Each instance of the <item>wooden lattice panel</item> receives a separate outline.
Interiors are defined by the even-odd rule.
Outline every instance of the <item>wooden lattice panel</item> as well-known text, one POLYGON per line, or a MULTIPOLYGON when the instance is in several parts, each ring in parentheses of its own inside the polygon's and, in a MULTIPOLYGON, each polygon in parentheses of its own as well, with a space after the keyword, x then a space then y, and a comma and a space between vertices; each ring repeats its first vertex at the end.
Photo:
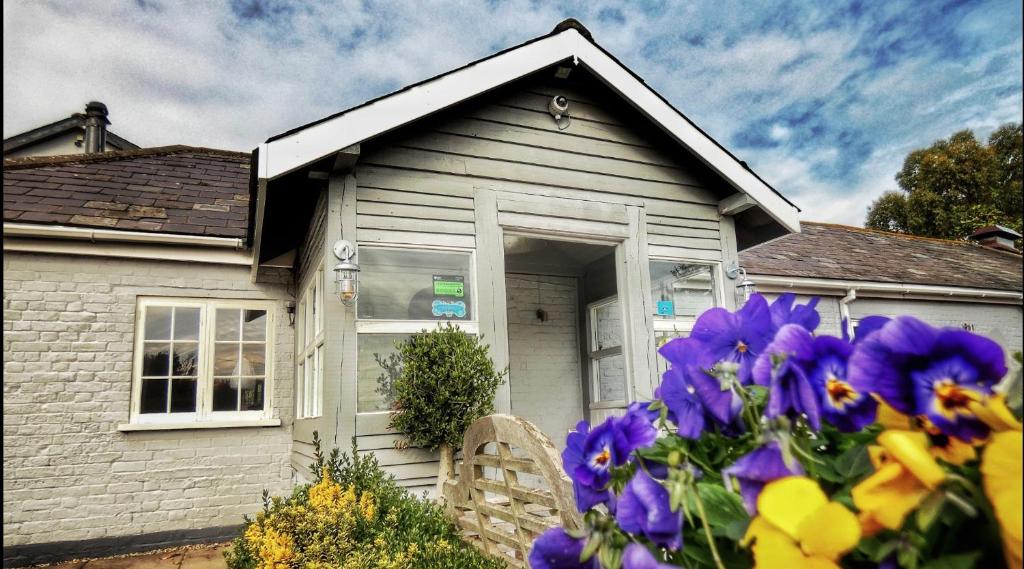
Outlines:
POLYGON ((526 567, 528 554, 535 538, 551 527, 560 526, 574 529, 580 527, 581 520, 574 504, 571 481, 562 471, 560 455, 550 439, 529 422, 517 417, 498 414, 482 418, 470 426, 464 438, 463 459, 457 471, 458 478, 445 484, 443 490, 444 500, 466 538, 488 553, 501 557, 512 567, 526 567))

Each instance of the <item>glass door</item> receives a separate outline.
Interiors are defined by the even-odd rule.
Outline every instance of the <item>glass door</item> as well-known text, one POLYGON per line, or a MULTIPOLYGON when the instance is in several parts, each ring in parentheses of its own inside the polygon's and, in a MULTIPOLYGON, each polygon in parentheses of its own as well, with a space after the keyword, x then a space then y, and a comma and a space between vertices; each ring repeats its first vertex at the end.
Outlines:
POLYGON ((589 304, 587 315, 589 366, 591 410, 626 407, 626 374, 623 350, 623 326, 621 310, 616 297, 612 297, 589 304))

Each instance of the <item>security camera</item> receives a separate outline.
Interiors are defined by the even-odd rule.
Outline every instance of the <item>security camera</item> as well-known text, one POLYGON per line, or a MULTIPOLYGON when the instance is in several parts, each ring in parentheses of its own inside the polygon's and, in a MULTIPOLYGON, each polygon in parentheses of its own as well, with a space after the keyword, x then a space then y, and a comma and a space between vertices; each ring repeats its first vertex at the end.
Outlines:
POLYGON ((566 97, 560 95, 552 98, 548 107, 549 112, 556 120, 556 121, 561 119, 563 115, 567 115, 567 112, 569 104, 566 97))

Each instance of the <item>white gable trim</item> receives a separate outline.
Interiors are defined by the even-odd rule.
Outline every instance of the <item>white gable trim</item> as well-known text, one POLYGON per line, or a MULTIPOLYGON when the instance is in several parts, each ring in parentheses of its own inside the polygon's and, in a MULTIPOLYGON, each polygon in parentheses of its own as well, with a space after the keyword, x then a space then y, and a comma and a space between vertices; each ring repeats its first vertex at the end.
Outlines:
POLYGON ((578 61, 741 192, 748 195, 767 213, 789 231, 799 232, 797 209, 788 203, 732 156, 697 128, 624 67, 573 28, 545 37, 357 108, 264 144, 259 151, 259 177, 274 179, 325 157, 336 151, 394 129, 571 57, 578 61))

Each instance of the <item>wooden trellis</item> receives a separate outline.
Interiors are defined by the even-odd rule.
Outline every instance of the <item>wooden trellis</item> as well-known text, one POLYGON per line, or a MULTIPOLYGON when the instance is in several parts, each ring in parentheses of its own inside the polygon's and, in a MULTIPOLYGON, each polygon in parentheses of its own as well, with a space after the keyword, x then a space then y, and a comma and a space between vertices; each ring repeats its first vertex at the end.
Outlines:
POLYGON ((488 553, 501 557, 512 567, 527 567, 527 557, 535 537, 552 527, 580 528, 581 519, 574 502, 571 481, 562 471, 560 454, 549 438, 528 421, 511 415, 495 414, 480 419, 470 426, 464 438, 463 459, 457 471, 457 479, 448 481, 443 486, 443 498, 462 531, 464 537, 488 553))

